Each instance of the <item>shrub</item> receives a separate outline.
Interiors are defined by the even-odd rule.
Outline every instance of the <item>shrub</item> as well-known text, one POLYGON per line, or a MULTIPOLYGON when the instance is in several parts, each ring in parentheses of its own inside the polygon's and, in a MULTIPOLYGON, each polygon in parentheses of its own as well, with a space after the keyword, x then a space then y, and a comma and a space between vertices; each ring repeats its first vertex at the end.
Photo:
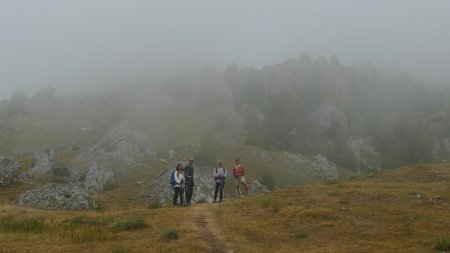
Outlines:
POLYGON ((272 175, 270 174, 266 174, 261 178, 260 183, 268 187, 268 189, 273 190, 275 189, 275 181, 272 175))
POLYGON ((179 237, 178 232, 175 230, 168 230, 163 233, 163 238, 169 240, 177 240, 179 237))
POLYGON ((261 205, 264 207, 268 207, 272 205, 272 200, 269 198, 261 200, 261 205))
POLYGON ((441 238, 439 239, 438 239, 435 245, 435 249, 439 251, 446 251, 450 250, 450 237, 449 239, 441 238))
POLYGON ((137 217, 131 218, 127 220, 118 222, 113 226, 113 231, 116 232, 127 231, 140 229, 144 228, 148 228, 149 226, 145 223, 144 218, 144 217, 140 216, 142 217, 137 217))

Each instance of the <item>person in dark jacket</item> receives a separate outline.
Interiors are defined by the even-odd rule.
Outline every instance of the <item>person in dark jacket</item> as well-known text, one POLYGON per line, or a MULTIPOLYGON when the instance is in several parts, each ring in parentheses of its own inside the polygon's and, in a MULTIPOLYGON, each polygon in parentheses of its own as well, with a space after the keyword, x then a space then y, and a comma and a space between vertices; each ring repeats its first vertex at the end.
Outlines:
POLYGON ((195 186, 194 179, 194 165, 193 167, 194 159, 192 158, 189 159, 189 164, 185 166, 184 171, 185 180, 186 186, 186 193, 185 191, 186 199, 186 205, 190 205, 191 203, 193 192, 193 187, 195 186))

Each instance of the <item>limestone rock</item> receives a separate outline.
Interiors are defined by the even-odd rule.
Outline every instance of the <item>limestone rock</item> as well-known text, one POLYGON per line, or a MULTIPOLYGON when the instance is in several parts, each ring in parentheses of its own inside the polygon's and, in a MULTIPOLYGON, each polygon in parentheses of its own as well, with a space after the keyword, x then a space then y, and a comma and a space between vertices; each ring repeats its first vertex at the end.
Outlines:
POLYGON ((86 175, 85 182, 84 180, 84 185, 87 191, 91 193, 104 191, 103 190, 103 189, 106 183, 115 181, 113 172, 110 170, 101 168, 99 169, 96 164, 92 164, 89 169, 86 175))
POLYGON ((260 193, 269 192, 269 190, 266 186, 261 184, 261 183, 256 180, 252 180, 249 185, 249 189, 250 193, 260 193))
POLYGON ((21 195, 17 201, 18 206, 26 206, 45 209, 62 210, 79 210, 95 208, 96 206, 95 201, 90 197, 88 192, 83 188, 78 186, 53 183, 48 184, 29 191, 21 195))
POLYGON ((133 163, 138 157, 153 157, 156 153, 150 148, 149 141, 149 137, 143 133, 131 129, 129 125, 125 122, 113 128, 103 137, 101 141, 89 149, 87 156, 88 159, 93 160, 108 160, 122 162, 129 164, 133 163))
POLYGON ((52 146, 46 146, 36 151, 34 155, 34 160, 32 164, 30 169, 30 173, 34 175, 42 175, 51 170, 52 167, 54 162, 55 156, 55 152, 52 146))
POLYGON ((20 168, 19 163, 12 157, 7 158, 3 157, 0 157, 0 186, 5 186, 10 184, 15 181, 20 180, 22 174, 20 168))
POLYGON ((329 162, 327 158, 319 154, 314 157, 313 165, 321 174, 323 179, 328 179, 326 180, 334 179, 338 178, 338 173, 336 167, 336 166, 329 162))

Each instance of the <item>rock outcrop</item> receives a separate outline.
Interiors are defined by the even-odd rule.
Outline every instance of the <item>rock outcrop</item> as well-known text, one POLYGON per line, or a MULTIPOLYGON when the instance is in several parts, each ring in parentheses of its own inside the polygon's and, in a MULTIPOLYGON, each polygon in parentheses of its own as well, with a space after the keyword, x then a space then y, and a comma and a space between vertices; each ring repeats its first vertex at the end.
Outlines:
POLYGON ((17 203, 20 206, 25 206, 45 209, 62 210, 76 210, 91 209, 96 207, 95 201, 90 197, 88 192, 83 188, 78 186, 53 183, 48 184, 29 191, 23 194, 18 198, 17 203))
POLYGON ((52 167, 54 162, 55 156, 55 152, 52 146, 46 146, 36 151, 34 155, 34 160, 32 164, 30 169, 30 173, 33 175, 42 175, 51 170, 52 167))
POLYGON ((317 169, 321 174, 323 179, 329 180, 338 178, 338 173, 336 167, 336 166, 329 162, 327 158, 319 154, 314 157, 314 161, 312 163, 315 169, 317 169))
POLYGON ((99 192, 103 191, 105 184, 109 182, 115 182, 114 175, 112 171, 107 169, 102 168, 98 168, 98 167, 95 163, 90 166, 85 178, 84 185, 87 191, 91 193, 99 192))
POLYGON ((249 189, 250 193, 262 193, 269 192, 269 190, 266 186, 261 184, 260 182, 256 180, 252 180, 249 184, 249 189))
POLYGON ((19 164, 13 157, 6 158, 4 157, 0 157, 0 186, 6 186, 11 184, 12 182, 20 180, 22 175, 19 164))
POLYGON ((110 130, 102 139, 101 141, 89 149, 87 156, 88 159, 93 161, 98 160, 106 160, 122 162, 129 164, 133 163, 138 157, 154 157, 155 153, 151 148, 149 144, 149 137, 143 133, 135 130, 132 130, 128 124, 125 122, 110 130))

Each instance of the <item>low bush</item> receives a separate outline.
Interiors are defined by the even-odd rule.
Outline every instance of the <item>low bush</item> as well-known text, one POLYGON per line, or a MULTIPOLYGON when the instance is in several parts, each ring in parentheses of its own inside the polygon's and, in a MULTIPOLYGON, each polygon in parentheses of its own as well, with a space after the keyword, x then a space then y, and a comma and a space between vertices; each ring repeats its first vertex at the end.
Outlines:
POLYGON ((145 223, 144 218, 144 217, 140 216, 142 217, 134 217, 124 221, 120 221, 116 223, 113 227, 113 231, 116 232, 127 231, 140 229, 144 228, 148 228, 149 226, 145 223))
POLYGON ((163 233, 163 238, 167 240, 177 240, 179 237, 178 232, 175 230, 168 230, 163 233))

